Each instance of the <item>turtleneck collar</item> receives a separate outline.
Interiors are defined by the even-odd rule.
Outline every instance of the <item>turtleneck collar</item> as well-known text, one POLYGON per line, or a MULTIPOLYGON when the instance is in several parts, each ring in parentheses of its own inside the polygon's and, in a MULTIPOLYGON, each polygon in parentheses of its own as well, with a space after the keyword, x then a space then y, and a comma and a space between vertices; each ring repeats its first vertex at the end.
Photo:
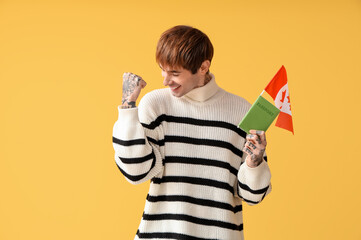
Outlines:
POLYGON ((220 89, 218 85, 216 84, 215 80, 215 76, 211 73, 209 73, 211 76, 212 77, 210 81, 205 85, 204 86, 192 89, 191 91, 184 95, 184 97, 189 98, 192 100, 199 102, 204 102, 216 94, 216 92, 220 89))

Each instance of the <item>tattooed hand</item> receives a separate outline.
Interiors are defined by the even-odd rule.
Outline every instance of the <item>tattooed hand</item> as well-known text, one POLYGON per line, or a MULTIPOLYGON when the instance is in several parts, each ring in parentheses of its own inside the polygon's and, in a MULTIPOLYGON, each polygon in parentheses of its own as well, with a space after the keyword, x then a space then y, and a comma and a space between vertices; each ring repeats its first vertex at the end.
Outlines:
POLYGON ((130 105, 135 108, 135 103, 140 93, 141 89, 142 89, 146 86, 146 82, 139 76, 135 74, 127 72, 123 74, 123 86, 122 105, 126 106, 130 105))
POLYGON ((264 131, 254 130, 250 130, 250 134, 248 134, 246 138, 247 140, 244 147, 242 151, 248 154, 246 158, 246 162, 248 166, 252 168, 257 166, 263 161, 263 157, 267 143, 266 141, 266 137, 264 131))

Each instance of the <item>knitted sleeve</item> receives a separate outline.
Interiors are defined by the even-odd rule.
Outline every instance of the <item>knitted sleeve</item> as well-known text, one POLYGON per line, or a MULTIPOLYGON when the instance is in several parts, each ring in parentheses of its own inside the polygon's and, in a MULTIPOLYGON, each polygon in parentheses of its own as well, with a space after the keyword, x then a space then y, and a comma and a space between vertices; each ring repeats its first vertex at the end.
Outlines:
POLYGON ((250 205, 254 205, 260 203, 264 198, 267 195, 271 192, 271 181, 270 183, 271 175, 270 170, 267 161, 267 157, 265 152, 264 159, 260 165, 254 168, 250 168, 245 161, 247 154, 243 154, 243 161, 238 172, 238 190, 237 188, 238 196, 250 205))
POLYGON ((161 126, 151 129, 144 126, 153 122, 156 118, 155 114, 151 112, 148 105, 141 101, 139 108, 121 109, 118 107, 119 116, 113 128, 113 147, 115 151, 115 161, 119 169, 128 181, 133 184, 138 184, 153 178, 162 172, 163 168, 162 157, 160 152, 160 148, 157 144, 159 140, 163 139, 161 126))

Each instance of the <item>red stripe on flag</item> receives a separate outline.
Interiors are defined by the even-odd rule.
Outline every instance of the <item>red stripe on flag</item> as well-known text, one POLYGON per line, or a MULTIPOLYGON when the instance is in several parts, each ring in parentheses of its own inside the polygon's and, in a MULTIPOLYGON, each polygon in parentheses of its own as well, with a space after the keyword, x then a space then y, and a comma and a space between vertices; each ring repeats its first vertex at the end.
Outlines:
POLYGON ((287 83, 287 76, 286 71, 284 66, 282 64, 282 66, 273 78, 269 83, 265 89, 266 92, 275 100, 276 97, 281 88, 287 83))
POLYGON ((278 127, 283 128, 290 131, 294 134, 292 119, 292 116, 288 114, 281 111, 279 114, 277 121, 275 125, 278 127))

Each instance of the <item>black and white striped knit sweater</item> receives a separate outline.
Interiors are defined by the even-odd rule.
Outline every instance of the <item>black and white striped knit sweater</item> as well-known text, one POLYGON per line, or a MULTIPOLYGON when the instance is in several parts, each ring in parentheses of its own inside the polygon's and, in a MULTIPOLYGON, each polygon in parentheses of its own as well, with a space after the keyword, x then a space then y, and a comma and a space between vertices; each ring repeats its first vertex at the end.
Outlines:
POLYGON ((229 93, 218 87, 212 74, 212 80, 204 86, 193 90, 181 98, 172 96, 169 89, 162 89, 153 91, 145 95, 141 100, 138 108, 122 109, 118 107, 119 117, 113 128, 113 145, 115 152, 115 160, 119 169, 129 182, 136 184, 151 180, 150 186, 142 219, 135 239, 172 239, 207 240, 214 239, 235 240, 243 239, 243 228, 242 201, 252 205, 259 203, 271 190, 270 180, 271 176, 267 162, 263 161, 257 168, 251 168, 244 162, 246 155, 241 150, 245 142, 246 133, 236 127, 251 105, 242 98, 229 93))

